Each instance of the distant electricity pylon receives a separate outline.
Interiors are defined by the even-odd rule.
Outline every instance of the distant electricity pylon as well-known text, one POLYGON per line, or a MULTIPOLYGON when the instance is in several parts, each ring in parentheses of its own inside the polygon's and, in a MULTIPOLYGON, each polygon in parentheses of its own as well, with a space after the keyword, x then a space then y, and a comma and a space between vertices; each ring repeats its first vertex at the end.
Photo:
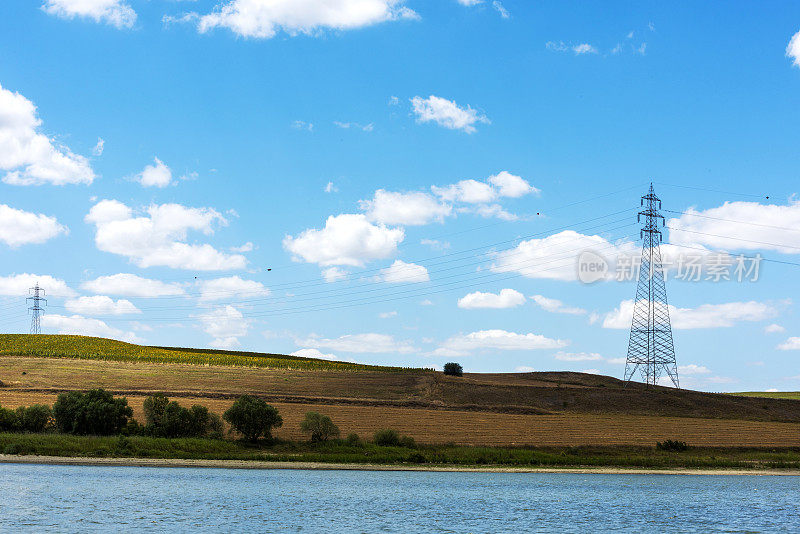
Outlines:
POLYGON ((660 245, 662 237, 658 222, 665 223, 664 218, 658 211, 661 207, 661 201, 655 194, 651 183, 648 194, 642 197, 641 204, 644 208, 638 215, 639 222, 644 217, 645 223, 640 235, 643 240, 642 256, 625 369, 625 383, 629 382, 638 369, 644 382, 649 385, 656 385, 665 371, 676 388, 680 388, 677 370, 669 313, 660 245))
POLYGON ((41 303, 47 304, 47 300, 40 295, 45 295, 45 290, 39 286, 37 281, 34 287, 28 290, 33 294, 27 298, 26 301, 32 301, 32 305, 28 309, 32 314, 30 332, 32 334, 41 334, 41 324, 40 319, 41 315, 44 311, 44 309, 41 305, 41 303))

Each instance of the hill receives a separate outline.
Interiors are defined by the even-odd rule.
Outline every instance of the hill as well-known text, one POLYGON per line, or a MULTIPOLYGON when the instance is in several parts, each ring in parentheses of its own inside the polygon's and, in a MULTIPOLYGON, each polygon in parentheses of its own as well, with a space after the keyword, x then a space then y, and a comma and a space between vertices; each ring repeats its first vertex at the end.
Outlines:
POLYGON ((355 432, 367 437, 378 428, 393 427, 423 442, 514 445, 519 444, 649 444, 666 439, 682 439, 698 445, 800 446, 800 401, 718 394, 624 383, 616 378, 572 372, 504 373, 468 373, 459 378, 428 370, 370 366, 274 354, 140 346, 103 339, 74 336, 0 335, 0 404, 9 407, 37 402, 53 402, 58 392, 101 387, 128 398, 139 418, 144 397, 155 392, 163 392, 182 403, 201 403, 220 414, 237 396, 245 393, 259 396, 278 406, 286 422, 278 435, 301 437, 298 426, 305 411, 315 410, 331 416, 346 433, 355 432))

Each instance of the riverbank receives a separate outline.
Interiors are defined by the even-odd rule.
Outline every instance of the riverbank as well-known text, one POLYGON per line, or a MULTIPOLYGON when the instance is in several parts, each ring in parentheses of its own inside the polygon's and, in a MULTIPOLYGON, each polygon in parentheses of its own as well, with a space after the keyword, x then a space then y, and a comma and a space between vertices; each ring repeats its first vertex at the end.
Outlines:
POLYGON ((562 473, 585 474, 647 474, 680 475, 744 475, 763 476, 767 475, 800 476, 800 469, 650 469, 644 468, 638 469, 606 467, 564 467, 558 468, 483 466, 479 467, 361 464, 345 464, 297 461, 299 462, 244 460, 207 460, 173 459, 119 458, 93 458, 0 454, 0 464, 34 464, 80 466, 115 466, 138 467, 181 468, 254 469, 339 470, 362 471, 410 471, 433 472, 476 472, 499 473, 562 473))
POLYGON ((277 441, 254 444, 235 440, 188 438, 171 439, 142 436, 121 437, 78 436, 52 433, 38 434, 0 433, 0 451, 4 462, 38 462, 89 465, 133 465, 190 467, 286 468, 416 470, 468 470, 531 471, 576 469, 594 472, 605 469, 639 472, 654 471, 771 472, 781 470, 800 470, 800 448, 726 448, 690 447, 686 450, 660 450, 655 447, 608 446, 554 447, 470 447, 449 445, 380 446, 370 442, 337 440, 321 443, 277 441))

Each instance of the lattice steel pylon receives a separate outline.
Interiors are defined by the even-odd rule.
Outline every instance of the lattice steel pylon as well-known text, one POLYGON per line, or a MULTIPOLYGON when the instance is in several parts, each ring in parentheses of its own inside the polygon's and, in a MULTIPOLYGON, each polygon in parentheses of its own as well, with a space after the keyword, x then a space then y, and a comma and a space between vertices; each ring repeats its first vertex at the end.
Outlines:
POLYGON ((31 313, 32 317, 30 331, 31 334, 41 334, 41 323, 40 319, 41 315, 44 311, 44 309, 41 305, 41 303, 47 304, 47 300, 40 295, 45 294, 45 290, 39 286, 37 281, 34 287, 30 288, 28 292, 32 292, 31 296, 27 297, 26 301, 32 301, 32 305, 28 309, 31 313))
POLYGON ((665 223, 664 218, 658 211, 661 207, 661 201, 655 194, 651 183, 648 194, 642 197, 641 205, 645 208, 638 213, 638 222, 645 218, 645 224, 640 233, 643 243, 641 262, 624 377, 626 384, 630 381, 638 369, 643 380, 649 386, 655 386, 664 372, 668 375, 675 387, 679 388, 679 382, 669 312, 662 259, 660 247, 662 236, 658 223, 665 223))

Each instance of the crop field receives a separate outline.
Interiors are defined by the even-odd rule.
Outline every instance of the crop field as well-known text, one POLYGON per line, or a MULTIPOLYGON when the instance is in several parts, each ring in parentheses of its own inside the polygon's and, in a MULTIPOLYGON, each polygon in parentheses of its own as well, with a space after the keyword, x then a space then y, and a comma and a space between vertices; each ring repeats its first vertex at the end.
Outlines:
POLYGON ((793 392, 743 392, 733 393, 732 395, 751 397, 762 398, 785 399, 800 400, 800 392, 795 391, 793 392))
POLYGON ((203 349, 191 349, 142 346, 108 339, 73 335, 48 335, 0 334, 0 355, 34 356, 52 358, 67 358, 141 363, 183 363, 197 365, 209 365, 290 369, 363 371, 364 370, 403 371, 408 369, 394 367, 382 367, 277 354, 269 354, 203 349))

